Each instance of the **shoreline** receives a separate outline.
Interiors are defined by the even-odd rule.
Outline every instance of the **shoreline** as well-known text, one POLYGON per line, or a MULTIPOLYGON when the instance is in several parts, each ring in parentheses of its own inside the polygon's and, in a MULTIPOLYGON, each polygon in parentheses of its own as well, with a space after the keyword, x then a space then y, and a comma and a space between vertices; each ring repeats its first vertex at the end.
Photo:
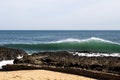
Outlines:
POLYGON ((110 79, 115 80, 119 80, 120 79, 120 75, 111 73, 108 73, 100 71, 93 70, 89 70, 78 68, 66 68, 62 67, 48 66, 42 66, 32 65, 28 64, 30 65, 22 64, 12 64, 14 65, 9 65, 3 66, 4 69, 0 72, 4 72, 8 71, 6 72, 20 71, 25 70, 25 71, 29 70, 27 71, 32 70, 45 70, 57 72, 69 74, 74 75, 82 76, 96 79, 99 79, 102 80, 100 79, 105 80, 112 80, 110 79))
MULTIPOLYGON (((89 55, 88 56, 84 56, 83 53, 73 53, 65 51, 51 52, 40 52, 34 53, 30 55, 23 50, 7 48, 4 48, 0 47, 0 55, 3 55, 0 58, 4 60, 4 59, 8 60, 11 59, 15 60, 13 62, 13 64, 5 65, 1 68, 4 68, 0 71, 3 72, 22 70, 26 71, 27 70, 48 70, 57 72, 61 72, 65 73, 78 75, 81 76, 85 76, 98 79, 110 79, 119 80, 120 76, 120 57, 118 56, 108 56, 104 55, 98 56, 89 56, 93 53, 91 52, 85 53, 85 55, 89 55), (21 55, 22 57, 19 56, 21 55), (2 71, 3 70, 5 71, 2 71)), ((96 53, 94 53, 96 55, 100 55, 96 53)))
POLYGON ((3 80, 95 80, 95 79, 82 76, 75 75, 63 73, 51 71, 45 70, 23 70, 19 71, 14 71, 0 72, 0 79, 3 80))

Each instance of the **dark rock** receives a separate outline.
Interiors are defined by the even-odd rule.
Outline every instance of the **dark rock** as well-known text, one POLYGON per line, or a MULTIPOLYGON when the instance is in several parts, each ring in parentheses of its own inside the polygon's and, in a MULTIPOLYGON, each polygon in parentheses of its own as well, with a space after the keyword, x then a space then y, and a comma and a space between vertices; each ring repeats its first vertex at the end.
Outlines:
POLYGON ((29 64, 43 66, 48 66, 63 67, 72 67, 85 69, 89 70, 93 70, 106 72, 110 73, 109 72, 111 73, 120 74, 120 57, 84 57, 74 56, 70 53, 63 51, 61 52, 43 52, 35 53, 31 55, 25 56, 21 59, 16 59, 14 60, 14 64, 29 64))
POLYGON ((22 64, 20 63, 25 64, 30 64, 41 65, 42 63, 41 62, 41 58, 44 58, 40 56, 33 57, 35 56, 27 55, 29 56, 23 56, 23 58, 19 59, 15 59, 13 63, 16 64, 22 64))
POLYGON ((2 66, 2 70, 5 71, 20 70, 28 70, 39 69, 41 68, 36 66, 24 64, 20 65, 22 64, 15 65, 11 64, 7 64, 7 65, 2 66))
POLYGON ((3 60, 9 60, 17 58, 19 56, 24 56, 28 54, 24 51, 20 49, 16 49, 10 48, 0 47, 0 61, 3 60))
POLYGON ((32 65, 28 64, 30 65, 26 64, 13 64, 11 65, 7 65, 3 66, 3 70, 6 71, 22 70, 33 70, 37 69, 48 70, 60 72, 72 74, 83 76, 94 78, 98 80, 120 80, 120 75, 109 73, 102 72, 96 71, 88 70, 77 68, 72 68, 68 67, 70 68, 66 67, 68 68, 61 67, 57 67, 45 66, 40 66, 32 65))

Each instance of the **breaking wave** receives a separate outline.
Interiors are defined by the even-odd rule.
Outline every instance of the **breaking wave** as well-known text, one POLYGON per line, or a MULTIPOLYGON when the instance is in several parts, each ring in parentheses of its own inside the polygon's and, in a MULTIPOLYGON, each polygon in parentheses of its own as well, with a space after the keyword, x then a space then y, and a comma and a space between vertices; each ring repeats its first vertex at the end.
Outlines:
POLYGON ((6 44, 2 45, 2 46, 14 48, 18 48, 23 49, 27 51, 85 51, 96 52, 100 52, 115 53, 120 53, 120 44, 118 43, 103 39, 94 37, 90 37, 92 38, 84 39, 76 39, 70 38, 62 40, 49 42, 41 43, 31 43, 27 44, 29 43, 26 43, 22 44, 24 43, 18 44, 6 44))

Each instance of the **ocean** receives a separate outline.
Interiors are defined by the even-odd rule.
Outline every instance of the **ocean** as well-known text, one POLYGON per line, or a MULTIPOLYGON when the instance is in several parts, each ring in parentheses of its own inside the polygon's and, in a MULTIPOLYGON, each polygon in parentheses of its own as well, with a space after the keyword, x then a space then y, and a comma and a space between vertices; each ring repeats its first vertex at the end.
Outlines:
POLYGON ((0 46, 12 48, 17 48, 22 49, 28 52, 29 53, 35 52, 52 51, 67 51, 76 52, 91 52, 108 53, 120 53, 120 33, 119 29, 118 31, 111 30, 111 31, 89 30, 0 30, 0 46))
MULTIPOLYGON (((56 30, 58 31, 54 30, 0 30, 0 46, 2 47, 17 48, 25 50, 29 54, 31 54, 35 52, 39 52, 54 51, 68 51, 74 55, 82 56, 93 57, 101 56, 101 57, 105 56, 120 57, 120 31, 108 31, 88 30, 56 30)), ((13 64, 13 60, 2 60, 4 61, 0 61, 0 70, 2 67, 2 65, 9 64, 13 64)))

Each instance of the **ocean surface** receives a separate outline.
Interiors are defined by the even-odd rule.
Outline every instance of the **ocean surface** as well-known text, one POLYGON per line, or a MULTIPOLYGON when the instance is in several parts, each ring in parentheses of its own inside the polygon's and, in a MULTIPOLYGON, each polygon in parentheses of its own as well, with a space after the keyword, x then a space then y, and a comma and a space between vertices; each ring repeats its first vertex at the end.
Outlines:
POLYGON ((24 50, 30 53, 34 52, 49 51, 81 51, 85 52, 85 51, 105 53, 120 53, 120 31, 102 31, 90 30, 92 31, 84 30, 70 30, 72 31, 62 30, 64 31, 60 30, 55 31, 53 30, 28 30, 30 31, 24 30, 0 30, 0 46, 8 47, 13 48, 19 48, 24 50))

